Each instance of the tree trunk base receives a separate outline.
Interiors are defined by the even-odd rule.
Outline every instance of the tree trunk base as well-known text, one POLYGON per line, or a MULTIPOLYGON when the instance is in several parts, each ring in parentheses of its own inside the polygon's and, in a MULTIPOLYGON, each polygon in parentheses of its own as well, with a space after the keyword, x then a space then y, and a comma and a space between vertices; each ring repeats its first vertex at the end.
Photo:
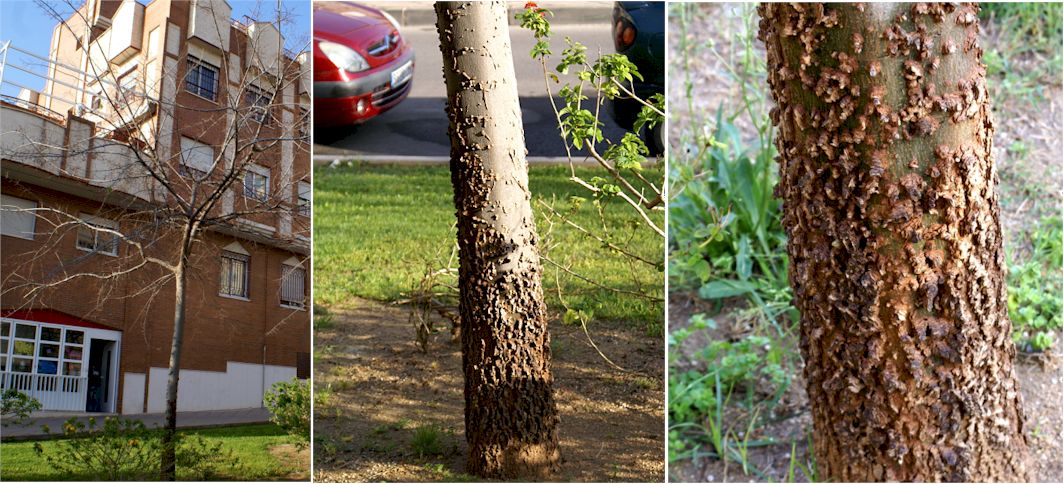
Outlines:
POLYGON ((477 475, 491 478, 508 479, 518 477, 546 478, 558 471, 560 464, 560 453, 556 444, 522 444, 505 447, 498 445, 489 445, 470 453, 467 465, 470 472, 477 475))

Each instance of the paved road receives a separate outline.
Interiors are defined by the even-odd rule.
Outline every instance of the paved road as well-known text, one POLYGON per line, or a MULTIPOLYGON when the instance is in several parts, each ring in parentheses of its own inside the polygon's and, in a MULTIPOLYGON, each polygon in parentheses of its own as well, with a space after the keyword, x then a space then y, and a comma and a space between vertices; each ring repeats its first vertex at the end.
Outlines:
MULTIPOLYGON (((250 408, 248 409, 184 412, 179 412, 177 416, 177 424, 179 428, 200 428, 270 422, 270 412, 264 408, 250 408)), ((43 437, 47 435, 42 429, 42 425, 47 425, 53 434, 62 432, 62 424, 72 417, 76 417, 85 423, 89 417, 84 414, 72 414, 57 412, 42 412, 33 417, 28 425, 3 427, 0 431, 4 439, 29 439, 43 437)), ((149 428, 165 426, 165 414, 140 414, 138 415, 118 415, 119 418, 140 420, 149 428)), ((102 424, 102 419, 116 414, 95 414, 98 429, 102 424)))
MULTIPOLYGON (((448 124, 445 112, 445 89, 442 72, 442 63, 435 27, 428 25, 413 25, 404 28, 403 34, 413 45, 417 56, 413 89, 408 98, 390 111, 354 129, 347 128, 315 133, 315 155, 352 155, 444 156, 449 156, 448 124)), ((547 157, 560 157, 566 154, 546 92, 541 66, 527 55, 533 44, 531 33, 512 25, 511 34, 527 144, 530 156, 547 157)), ((552 48, 557 60, 565 46, 564 37, 569 36, 587 46, 589 55, 592 59, 597 52, 610 53, 613 49, 609 23, 593 24, 556 24, 552 26, 553 35, 552 48)), ((606 125, 604 134, 611 139, 619 139, 623 132, 604 110, 601 116, 606 125)))

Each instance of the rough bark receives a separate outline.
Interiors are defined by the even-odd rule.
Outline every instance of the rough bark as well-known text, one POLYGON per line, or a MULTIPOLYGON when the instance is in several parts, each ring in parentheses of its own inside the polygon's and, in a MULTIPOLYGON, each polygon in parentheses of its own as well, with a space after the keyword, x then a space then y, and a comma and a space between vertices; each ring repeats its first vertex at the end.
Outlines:
POLYGON ((1026 440, 1021 402, 1013 367, 1014 350, 1006 305, 1002 242, 996 187, 997 176, 991 153, 993 127, 978 34, 977 6, 968 4, 868 4, 763 4, 759 33, 767 48, 769 82, 778 107, 771 113, 778 130, 780 177, 777 194, 782 200, 795 302, 801 314, 801 346, 814 425, 815 453, 821 476, 840 481, 1025 481, 1026 440))
POLYGON ((530 198, 523 129, 504 2, 438 2, 435 7, 448 97, 449 132, 452 142, 450 166, 458 224, 460 297, 465 398, 466 437, 469 447, 467 470, 479 476, 497 478, 544 477, 556 469, 559 461, 557 438, 558 417, 552 390, 550 341, 541 285, 541 268, 530 198))

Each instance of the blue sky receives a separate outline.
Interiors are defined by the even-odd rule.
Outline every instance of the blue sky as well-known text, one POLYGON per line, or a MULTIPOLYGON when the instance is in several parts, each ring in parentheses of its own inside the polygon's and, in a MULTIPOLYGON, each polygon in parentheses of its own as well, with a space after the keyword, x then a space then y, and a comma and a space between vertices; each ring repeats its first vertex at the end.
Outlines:
MULTIPOLYGON (((47 57, 53 27, 57 23, 36 0, 0 0, 0 43, 11 41, 14 46, 47 57)), ((281 8, 292 21, 282 27, 288 49, 294 51, 306 50, 310 39, 310 0, 282 0, 281 8)), ((228 0, 233 9, 233 18, 240 20, 246 15, 250 16, 259 14, 275 16, 277 0, 228 0)), ((43 79, 13 69, 5 68, 3 74, 5 81, 12 81, 39 90, 43 88, 43 79)), ((30 62, 30 58, 8 55, 8 64, 29 65, 32 70, 44 73, 44 67, 35 65, 40 61, 30 62)), ((47 4, 52 5, 63 14, 68 16, 73 10, 66 6, 67 0, 44 0, 47 4)), ((19 89, 4 82, 2 94, 15 95, 19 89)), ((68 0, 72 4, 80 5, 82 0, 68 0)), ((138 0, 143 4, 150 4, 149 0, 138 0)))

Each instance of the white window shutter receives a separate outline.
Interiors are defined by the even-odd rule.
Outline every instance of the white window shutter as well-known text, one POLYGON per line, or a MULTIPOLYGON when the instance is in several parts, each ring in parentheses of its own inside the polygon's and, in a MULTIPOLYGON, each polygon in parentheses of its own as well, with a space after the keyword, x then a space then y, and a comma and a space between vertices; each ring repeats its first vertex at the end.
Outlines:
POLYGON ((7 195, 0 195, 0 230, 0 234, 27 239, 34 239, 36 213, 27 210, 34 209, 38 206, 36 202, 7 195))
POLYGON ((205 173, 210 172, 214 164, 214 149, 210 146, 188 138, 181 138, 182 163, 188 167, 205 173))

